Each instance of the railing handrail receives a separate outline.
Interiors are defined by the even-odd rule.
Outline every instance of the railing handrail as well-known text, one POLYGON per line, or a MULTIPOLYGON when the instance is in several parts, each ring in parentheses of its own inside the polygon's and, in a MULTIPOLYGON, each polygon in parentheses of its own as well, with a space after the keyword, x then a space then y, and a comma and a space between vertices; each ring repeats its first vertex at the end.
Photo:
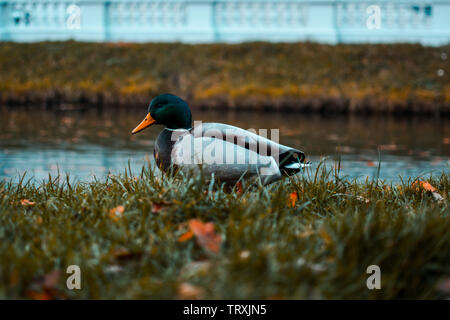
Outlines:
POLYGON ((401 41, 418 42, 430 44, 444 44, 450 42, 450 0, 394 0, 284 0, 164 0, 156 1, 134 0, 16 0, 12 1, 0 0, 0 40, 17 41, 64 40, 73 39, 84 41, 173 41, 196 42, 261 40, 276 41, 297 41, 308 40, 333 43, 340 42, 378 42, 401 41), (68 5, 75 5, 80 8, 79 28, 71 28, 67 21, 71 16, 76 23, 75 11, 67 12, 68 5), (368 13, 369 6, 380 7, 368 13), (376 18, 377 12, 381 17, 376 18))

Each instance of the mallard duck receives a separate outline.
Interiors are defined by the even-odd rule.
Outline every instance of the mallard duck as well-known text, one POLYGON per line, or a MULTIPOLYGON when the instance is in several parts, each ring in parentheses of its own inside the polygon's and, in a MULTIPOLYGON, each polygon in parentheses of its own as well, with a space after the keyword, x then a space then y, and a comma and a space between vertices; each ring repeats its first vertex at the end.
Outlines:
POLYGON ((163 94, 154 98, 150 103, 147 116, 131 133, 135 134, 155 124, 165 125, 165 127, 156 139, 154 154, 157 166, 164 172, 174 172, 173 168, 186 171, 201 167, 205 175, 228 184, 234 184, 245 178, 260 178, 264 185, 280 180, 284 176, 292 176, 310 164, 305 163, 305 154, 301 151, 275 142, 253 132, 229 125, 220 123, 199 123, 192 127, 192 115, 188 104, 181 98, 171 94, 163 94))

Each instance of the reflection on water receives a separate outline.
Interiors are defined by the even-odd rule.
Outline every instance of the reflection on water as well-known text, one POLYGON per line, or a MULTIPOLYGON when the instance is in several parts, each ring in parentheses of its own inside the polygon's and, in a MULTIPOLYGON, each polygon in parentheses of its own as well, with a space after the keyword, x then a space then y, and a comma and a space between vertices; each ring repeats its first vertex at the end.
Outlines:
MULTIPOLYGON (((407 178, 422 175, 436 174, 449 169, 450 159, 450 119, 415 118, 405 119, 378 117, 333 117, 309 116, 295 113, 213 112, 193 110, 194 119, 206 122, 222 122, 248 129, 280 129, 280 142, 305 151, 308 159, 316 163, 324 156, 328 157, 331 165, 341 155, 341 173, 352 178, 372 178, 377 174, 379 156, 381 159, 380 178, 397 182, 400 176, 407 178)), ((100 114, 96 112, 73 112, 55 113, 42 111, 14 110, 3 108, 1 112, 0 125, 0 178, 16 178, 26 171, 28 175, 40 180, 48 177, 48 173, 54 175, 58 172, 69 173, 72 178, 78 180, 90 178, 94 175, 102 179, 109 171, 117 173, 124 172, 129 160, 133 173, 138 173, 149 157, 153 161, 153 147, 154 139, 162 128, 157 125, 133 137, 130 132, 142 119, 146 113, 144 108, 136 110, 110 109, 100 114)))

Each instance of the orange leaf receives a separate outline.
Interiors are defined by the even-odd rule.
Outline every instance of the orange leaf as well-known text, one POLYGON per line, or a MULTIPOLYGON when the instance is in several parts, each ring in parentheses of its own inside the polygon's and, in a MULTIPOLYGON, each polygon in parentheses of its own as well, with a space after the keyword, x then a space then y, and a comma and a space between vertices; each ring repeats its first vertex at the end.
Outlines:
POLYGON ((288 205, 290 207, 294 207, 297 201, 298 197, 296 192, 293 192, 289 194, 289 198, 288 205))
POLYGON ((188 240, 192 238, 194 234, 193 233, 192 231, 189 231, 181 235, 178 239, 179 242, 183 242, 188 240))
POLYGON ((236 183, 236 191, 238 194, 242 194, 243 190, 243 186, 241 181, 240 181, 236 183))
POLYGON ((214 230, 214 225, 212 222, 204 223, 197 219, 191 219, 188 223, 190 229, 196 237, 197 242, 202 248, 214 253, 218 253, 220 249, 222 238, 221 240, 221 236, 216 234, 214 230))
POLYGON ((418 180, 411 185, 417 189, 415 190, 420 190, 420 187, 424 190, 428 192, 433 196, 434 200, 441 201, 444 199, 430 183, 426 181, 422 181, 418 180))
POLYGON ((430 183, 426 181, 422 181, 418 180, 413 183, 412 186, 416 188, 416 190, 419 190, 421 186, 424 190, 432 192, 436 192, 437 191, 430 183))
POLYGON ((152 213, 158 213, 163 209, 172 204, 165 202, 154 202, 152 205, 152 213))
POLYGON ((310 230, 307 230, 299 234, 299 237, 302 238, 306 238, 314 234, 314 231, 310 230))
POLYGON ((125 248, 119 248, 112 252, 112 255, 113 257, 118 259, 130 256, 131 255, 129 251, 125 248))
POLYGON ((113 208, 109 211, 109 215, 110 219, 111 219, 116 222, 122 218, 124 210, 124 208, 122 205, 118 205, 120 206, 113 208))
POLYGON ((30 206, 35 205, 35 202, 31 201, 27 199, 23 199, 20 201, 22 205, 26 206, 30 206))
POLYGON ((373 161, 367 161, 367 163, 366 163, 368 167, 372 167, 376 165, 375 164, 373 161))
POLYGON ((27 290, 26 293, 25 293, 28 298, 34 300, 51 300, 52 298, 48 293, 42 292, 38 292, 30 290, 27 290))
POLYGON ((322 237, 324 241, 327 246, 331 244, 332 240, 330 236, 326 230, 327 229, 322 228, 319 233, 321 237, 322 237))
POLYGON ((140 259, 142 256, 142 252, 131 252, 125 248, 121 247, 123 248, 119 248, 112 252, 111 253, 111 257, 115 259, 120 262, 122 262, 140 259))
POLYGON ((62 298, 65 296, 57 287, 60 282, 61 276, 61 272, 58 270, 54 270, 44 275, 35 278, 30 285, 30 287, 26 290, 25 294, 29 299, 38 300, 48 300, 62 298))
POLYGON ((187 300, 194 299, 201 299, 204 295, 204 291, 201 287, 195 286, 189 283, 185 282, 180 284, 177 291, 178 291, 178 298, 181 299, 189 299, 187 300))
POLYGON ((152 213, 157 213, 164 207, 160 204, 155 203, 153 204, 152 205, 152 213))

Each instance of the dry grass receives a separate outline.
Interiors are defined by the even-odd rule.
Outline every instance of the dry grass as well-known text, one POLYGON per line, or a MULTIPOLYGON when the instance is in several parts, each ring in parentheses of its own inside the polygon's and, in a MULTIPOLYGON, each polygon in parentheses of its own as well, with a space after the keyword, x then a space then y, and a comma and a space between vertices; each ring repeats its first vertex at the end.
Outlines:
POLYGON ((450 65, 445 58, 450 56, 450 46, 428 47, 407 44, 385 45, 339 45, 335 46, 310 43, 275 44, 271 43, 260 43, 197 45, 171 44, 112 44, 61 42, 45 42, 29 44, 1 43, 0 52, 0 102, 12 104, 38 104, 57 105, 68 103, 105 105, 146 104, 150 98, 162 92, 172 92, 188 100, 193 106, 262 109, 286 109, 306 111, 337 112, 450 113, 450 65), (444 72, 443 77, 437 74, 441 68, 444 72))

